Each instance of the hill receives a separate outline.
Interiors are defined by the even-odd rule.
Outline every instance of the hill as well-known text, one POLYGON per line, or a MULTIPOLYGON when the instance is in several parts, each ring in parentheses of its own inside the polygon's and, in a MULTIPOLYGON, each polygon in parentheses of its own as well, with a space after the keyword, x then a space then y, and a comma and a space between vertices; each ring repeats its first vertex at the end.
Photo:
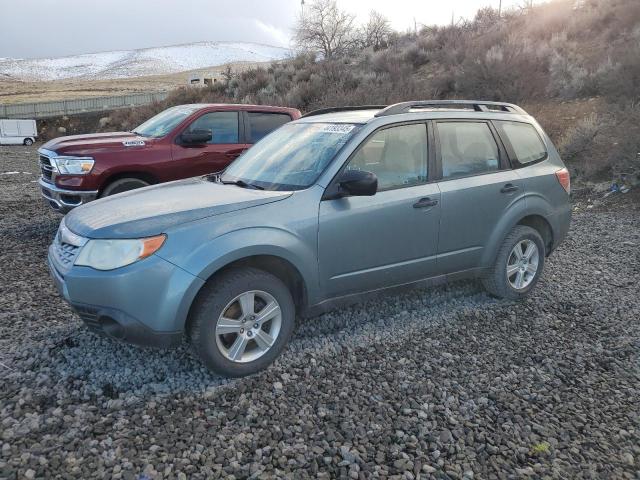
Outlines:
POLYGON ((291 51, 285 48, 246 42, 199 42, 188 44, 132 50, 113 51, 55 58, 31 59, 18 59, 0 58, 0 74, 4 80, 43 81, 73 79, 94 79, 99 80, 128 78, 153 75, 162 75, 237 62, 264 62, 284 59, 290 55, 291 51))

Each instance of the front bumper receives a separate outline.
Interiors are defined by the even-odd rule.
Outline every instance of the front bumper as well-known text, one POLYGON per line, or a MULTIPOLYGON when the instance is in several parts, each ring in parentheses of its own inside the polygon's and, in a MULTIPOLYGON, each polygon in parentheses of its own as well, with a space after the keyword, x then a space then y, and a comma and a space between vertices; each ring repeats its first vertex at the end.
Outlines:
POLYGON ((100 271, 87 267, 73 266, 63 274, 56 266, 55 254, 50 246, 48 258, 48 264, 52 278, 58 291, 75 310, 86 325, 95 332, 132 344, 162 348, 175 347, 181 343, 189 307, 203 283, 201 279, 154 255, 134 264, 111 271, 100 271))
POLYGON ((67 213, 71 210, 76 207, 97 199, 98 191, 79 191, 62 189, 53 184, 46 181, 41 177, 38 182, 41 190, 41 194, 53 209, 61 213, 67 213))

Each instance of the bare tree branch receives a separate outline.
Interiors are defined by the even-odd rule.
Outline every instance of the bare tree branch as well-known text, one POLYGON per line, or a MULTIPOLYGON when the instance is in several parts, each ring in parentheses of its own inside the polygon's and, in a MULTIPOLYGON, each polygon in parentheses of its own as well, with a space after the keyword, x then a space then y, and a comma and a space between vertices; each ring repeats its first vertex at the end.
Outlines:
POLYGON ((299 20, 294 32, 294 40, 299 48, 306 51, 319 52, 326 58, 346 55, 354 49, 357 38, 357 31, 355 27, 355 16, 338 8, 335 0, 315 0, 309 4, 304 14, 299 20))
POLYGON ((369 19, 363 30, 362 40, 364 48, 371 47, 376 51, 386 47, 389 42, 389 38, 392 32, 389 20, 377 11, 373 10, 370 13, 369 19))

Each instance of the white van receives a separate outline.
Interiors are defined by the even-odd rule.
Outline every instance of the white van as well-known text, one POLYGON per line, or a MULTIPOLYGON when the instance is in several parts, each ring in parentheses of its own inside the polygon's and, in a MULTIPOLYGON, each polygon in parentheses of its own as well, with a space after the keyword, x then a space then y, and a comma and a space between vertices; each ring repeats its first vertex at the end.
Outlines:
POLYGON ((33 144, 38 135, 37 133, 36 120, 5 119, 0 119, 0 145, 18 145, 22 144, 28 146, 33 144))

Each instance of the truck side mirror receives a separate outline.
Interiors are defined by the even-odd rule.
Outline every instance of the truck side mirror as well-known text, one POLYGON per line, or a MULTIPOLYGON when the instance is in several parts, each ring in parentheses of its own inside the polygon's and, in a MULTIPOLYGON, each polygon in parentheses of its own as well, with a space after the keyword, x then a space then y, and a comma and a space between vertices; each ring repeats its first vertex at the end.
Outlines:
POLYGON ((212 130, 200 129, 196 129, 194 130, 182 133, 180 137, 180 143, 188 145, 197 145, 204 144, 212 140, 213 135, 212 130))

